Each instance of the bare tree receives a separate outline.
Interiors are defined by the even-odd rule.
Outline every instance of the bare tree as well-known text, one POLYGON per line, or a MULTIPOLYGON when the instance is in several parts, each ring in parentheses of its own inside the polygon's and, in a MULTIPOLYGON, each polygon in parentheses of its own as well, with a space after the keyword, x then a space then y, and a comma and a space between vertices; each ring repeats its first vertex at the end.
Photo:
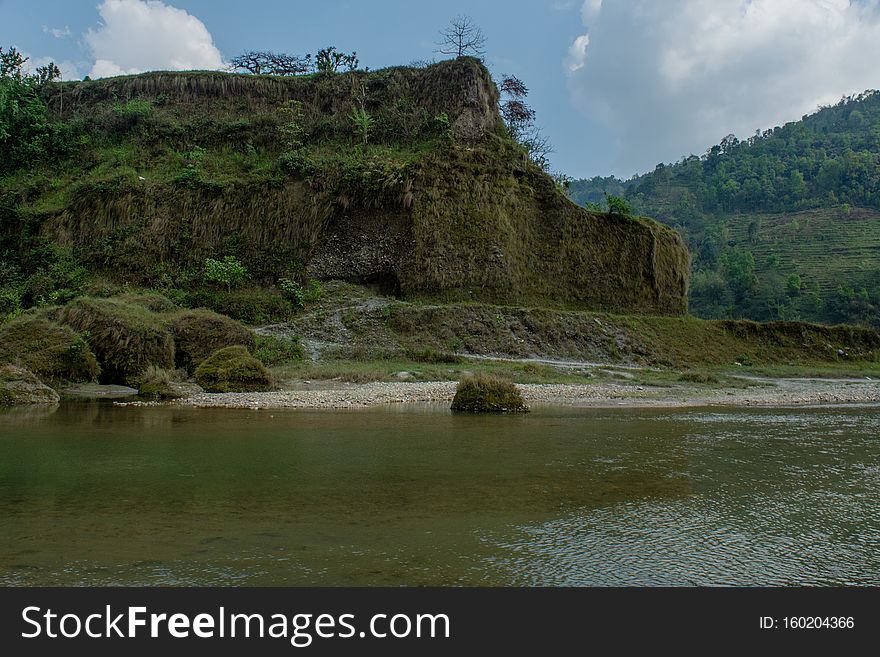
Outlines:
POLYGON ((457 16, 440 34, 441 40, 438 44, 440 53, 457 57, 468 56, 480 57, 484 55, 486 39, 482 31, 469 16, 457 16))
POLYGON ((268 55, 269 64, 267 72, 274 75, 287 76, 293 76, 308 73, 313 70, 312 54, 307 54, 303 57, 296 55, 292 55, 285 53, 274 53, 270 52, 268 55))
POLYGON ((270 51, 248 51, 230 60, 233 69, 246 71, 256 75, 264 74, 286 76, 298 75, 310 72, 314 69, 311 54, 302 57, 285 53, 277 53, 270 51))
POLYGON ((231 59, 230 63, 232 68, 238 70, 243 70, 256 75, 264 73, 268 63, 267 53, 260 51, 248 51, 231 59))

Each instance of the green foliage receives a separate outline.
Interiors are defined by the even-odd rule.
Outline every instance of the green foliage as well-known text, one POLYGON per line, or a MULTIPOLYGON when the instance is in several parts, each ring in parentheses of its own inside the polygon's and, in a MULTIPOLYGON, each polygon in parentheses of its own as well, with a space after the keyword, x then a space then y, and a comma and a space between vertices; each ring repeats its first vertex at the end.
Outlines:
POLYGON ((283 337, 272 335, 257 335, 253 355, 267 367, 272 367, 296 361, 301 361, 303 357, 303 349, 298 337, 283 337))
POLYGON ((278 285, 286 299, 292 303, 294 307, 298 309, 303 307, 305 302, 305 293, 301 285, 297 282, 289 278, 282 278, 278 280, 278 285))
POLYGON ((228 291, 241 286, 248 278, 249 274, 247 269, 235 256, 227 255, 220 261, 210 258, 206 258, 204 266, 204 277, 207 282, 219 284, 225 286, 228 291))
POLYGON ((632 208, 626 200, 620 197, 610 195, 606 193, 605 197, 608 213, 623 216, 632 216, 633 212, 632 208))
POLYGON ((308 303, 313 303, 321 299, 323 288, 321 281, 311 280, 305 288, 296 281, 290 278, 284 277, 278 280, 278 285, 282 292, 284 298, 291 302, 296 309, 302 308, 308 303))
POLYGON ((252 349, 255 343, 253 333, 240 323, 223 315, 204 309, 179 311, 170 318, 171 328, 175 342, 175 365, 191 372, 208 356, 221 348, 238 345, 252 349))
POLYGON ((231 346, 217 351, 202 362, 195 371, 196 382, 207 392, 248 392, 267 391, 273 388, 272 377, 262 362, 253 357, 244 346, 231 346))
POLYGON ((374 121, 371 115, 362 108, 353 108, 350 119, 363 146, 366 147, 371 133, 374 126, 374 121))
POLYGON ((58 77, 58 70, 54 63, 38 68, 35 75, 25 74, 23 67, 28 60, 14 48, 5 51, 0 47, 0 174, 23 167, 32 166, 40 162, 67 157, 76 145, 69 125, 50 121, 45 102, 41 95, 41 90, 58 77))
POLYGON ((21 314, 23 310, 22 299, 20 292, 14 289, 8 289, 0 291, 0 324, 15 318, 21 314))
POLYGON ((518 388, 512 382, 492 375, 479 373, 473 376, 463 378, 458 384, 451 408, 455 411, 478 413, 518 412, 528 412, 528 409, 518 388))
POLYGON ((69 327, 53 322, 42 310, 39 315, 31 311, 0 326, 0 362, 18 362, 44 379, 53 382, 75 382, 96 380, 100 373, 100 368, 95 356, 81 335, 69 327))
POLYGON ((357 69, 359 62, 356 52, 346 53, 337 50, 334 46, 321 49, 317 53, 315 59, 315 65, 318 72, 327 73, 337 72, 341 69, 348 71, 353 71, 357 69))
POLYGON ((305 127, 305 122, 303 104, 299 101, 293 100, 289 100, 280 107, 279 112, 282 118, 282 122, 279 127, 282 143, 286 149, 293 151, 302 148, 307 137, 307 131, 305 127))

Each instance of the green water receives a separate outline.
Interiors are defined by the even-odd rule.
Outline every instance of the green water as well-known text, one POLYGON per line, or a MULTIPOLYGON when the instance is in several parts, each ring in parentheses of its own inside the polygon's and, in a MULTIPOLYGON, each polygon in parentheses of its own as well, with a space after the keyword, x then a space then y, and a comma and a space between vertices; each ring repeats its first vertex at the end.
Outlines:
POLYGON ((0 585, 501 585, 880 584, 880 409, 866 407, 786 410, 599 410, 540 407, 527 416, 460 417, 434 405, 343 411, 251 411, 174 408, 121 408, 105 403, 65 403, 55 410, 0 410, 0 585))

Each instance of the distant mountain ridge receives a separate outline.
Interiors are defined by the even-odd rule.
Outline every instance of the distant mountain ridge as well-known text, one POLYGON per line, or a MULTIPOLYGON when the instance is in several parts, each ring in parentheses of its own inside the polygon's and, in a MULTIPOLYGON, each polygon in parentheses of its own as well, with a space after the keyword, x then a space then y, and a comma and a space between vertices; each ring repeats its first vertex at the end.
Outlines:
POLYGON ((677 228, 693 253, 693 276, 690 297, 690 312, 707 318, 742 317, 760 320, 781 319, 880 324, 880 91, 867 91, 794 121, 740 141, 731 134, 700 157, 691 156, 625 181, 607 176, 571 182, 570 198, 584 206, 603 204, 605 194, 623 197, 639 212, 677 228))

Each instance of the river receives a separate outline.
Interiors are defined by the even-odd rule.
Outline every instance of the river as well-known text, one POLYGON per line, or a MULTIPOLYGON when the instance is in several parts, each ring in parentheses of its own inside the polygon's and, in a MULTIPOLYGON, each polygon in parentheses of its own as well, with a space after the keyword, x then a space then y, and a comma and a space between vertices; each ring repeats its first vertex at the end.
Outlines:
POLYGON ((880 410, 876 406, 799 409, 581 409, 538 405, 529 415, 461 416, 431 403, 345 411, 200 409, 179 407, 119 407, 105 402, 66 402, 53 409, 0 410, 0 585, 554 585, 880 585, 880 410))

